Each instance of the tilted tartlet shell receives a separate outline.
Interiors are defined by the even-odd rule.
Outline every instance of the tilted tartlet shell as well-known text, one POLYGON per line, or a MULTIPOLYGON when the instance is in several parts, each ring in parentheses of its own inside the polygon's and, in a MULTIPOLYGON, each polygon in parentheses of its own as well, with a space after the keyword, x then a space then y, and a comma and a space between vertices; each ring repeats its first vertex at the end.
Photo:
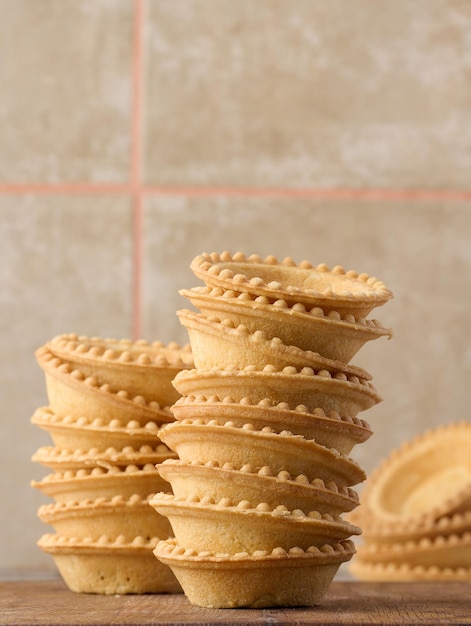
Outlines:
POLYGON ((230 320, 236 325, 243 324, 252 332, 263 331, 269 338, 278 337, 286 345, 296 346, 302 350, 319 353, 328 358, 348 364, 366 342, 385 336, 389 338, 393 335, 390 330, 381 326, 377 320, 357 318, 352 315, 341 316, 337 311, 326 312, 318 306, 310 308, 301 303, 290 304, 284 299, 273 300, 263 296, 256 296, 245 292, 241 293, 231 290, 203 286, 179 290, 180 294, 185 297, 206 316, 216 315, 230 320))
POLYGON ((327 543, 335 543, 361 533, 360 529, 339 518, 313 511, 307 514, 299 510, 290 511, 281 505, 274 508, 263 502, 254 507, 247 501, 243 500, 235 504, 228 498, 223 498, 217 503, 207 496, 200 500, 195 495, 188 498, 178 498, 171 494, 158 493, 150 499, 150 505, 160 514, 168 517, 178 544, 184 548, 190 548, 200 552, 207 550, 236 554, 241 551, 272 550, 279 546, 287 550, 295 546, 305 549, 311 546, 319 547, 327 543))
POLYGON ((38 510, 38 516, 43 523, 51 525, 59 536, 83 539, 88 537, 97 539, 105 534, 112 538, 122 536, 130 542, 135 536, 167 538, 173 535, 172 530, 167 518, 157 514, 149 504, 149 497, 143 498, 135 494, 127 499, 119 495, 112 498, 100 497, 93 499, 73 501, 42 505, 38 510))
POLYGON ((306 513, 313 510, 338 516, 346 511, 350 511, 358 505, 358 496, 353 489, 346 487, 339 487, 334 483, 325 484, 320 478, 310 482, 305 475, 291 476, 287 471, 273 472, 270 467, 266 466, 257 471, 247 464, 235 468, 230 462, 222 465, 213 462, 201 463, 177 460, 168 460, 157 466, 161 476, 170 483, 173 494, 179 498, 197 497, 201 499, 207 496, 217 502, 226 496, 233 501, 248 500, 253 506, 263 501, 274 508, 279 505, 285 506, 290 510, 299 509, 306 513))
POLYGON ((324 264, 314 266, 306 261, 296 264, 289 256, 280 263, 273 255, 263 259, 257 255, 246 257, 241 251, 232 255, 228 252, 210 254, 204 253, 194 258, 190 266, 195 275, 209 285, 268 297, 274 299, 282 298, 291 303, 301 302, 310 306, 319 306, 326 310, 335 310, 345 314, 352 314, 362 318, 368 315, 372 309, 385 303, 392 297, 392 292, 379 280, 366 274, 359 274, 354 270, 346 271, 338 265, 331 270, 324 264))
POLYGON ((181 323, 186 329, 189 336, 196 369, 207 370, 213 368, 223 369, 227 368, 242 369, 250 364, 261 370, 268 362, 278 369, 291 365, 298 368, 310 367, 316 370, 325 370, 334 374, 340 372, 367 380, 371 380, 371 375, 363 369, 321 356, 318 352, 307 351, 293 345, 287 345, 278 337, 270 337, 262 330, 251 331, 243 324, 237 326, 229 319, 195 313, 186 309, 177 311, 181 323))
POLYGON ((182 396, 197 395, 208 396, 215 395, 219 397, 232 396, 236 402, 248 396, 254 403, 269 397, 275 402, 285 402, 292 406, 303 405, 311 412, 320 407, 327 413, 333 411, 353 416, 377 404, 381 399, 371 382, 339 373, 334 376, 325 370, 317 372, 311 368, 297 369, 290 365, 280 370, 268 363, 262 370, 249 365, 242 370, 226 369, 199 370, 195 369, 182 371, 175 377, 173 384, 182 396))
POLYGON ((160 561, 170 567, 178 579, 189 601, 195 605, 213 608, 227 608, 246 607, 255 608, 278 607, 315 606, 321 600, 342 563, 350 560, 355 551, 353 543, 349 540, 317 548, 313 547, 305 551, 298 548, 293 548, 287 551, 281 548, 277 548, 270 552, 258 550, 251 553, 232 555, 209 552, 198 552, 181 548, 175 540, 163 540, 158 543, 154 553, 160 561))
POLYGON ((360 418, 341 415, 337 412, 326 413, 323 409, 316 408, 313 412, 308 412, 306 406, 302 405, 291 407, 286 402, 276 403, 270 398, 265 398, 256 403, 251 402, 251 398, 243 398, 238 402, 229 396, 220 399, 216 396, 191 396, 181 397, 172 407, 172 413, 177 420, 194 419, 232 421, 235 426, 240 427, 247 423, 253 424, 256 429, 261 429, 267 426, 278 432, 289 430, 294 434, 301 435, 308 439, 314 439, 321 445, 328 447, 335 447, 341 454, 349 454, 355 445, 365 442, 372 434, 369 424, 360 418))
POLYGON ((85 450, 81 449, 73 450, 68 450, 50 446, 41 446, 32 457, 33 461, 53 470, 79 469, 88 466, 108 467, 113 466, 124 467, 131 464, 139 466, 143 466, 150 463, 154 465, 161 462, 167 458, 175 458, 175 453, 163 444, 158 444, 155 448, 145 445, 136 450, 131 446, 127 446, 122 449, 110 448, 103 450, 93 449, 85 450))
POLYGON ((370 476, 362 495, 363 515, 370 517, 378 523, 394 525, 397 531, 401 524, 406 531, 422 524, 426 520, 436 520, 442 517, 471 510, 471 423, 462 422, 437 427, 405 443, 393 452, 370 476))
POLYGON ((38 407, 32 417, 30 422, 49 433, 55 446, 63 449, 92 448, 105 449, 109 447, 122 448, 128 445, 138 448, 145 445, 156 446, 160 440, 158 436, 158 425, 154 422, 149 422, 143 426, 134 420, 124 423, 118 420, 114 420, 104 425, 101 419, 90 419, 84 416, 77 418, 70 416, 57 415, 50 407, 38 407))
POLYGON ((471 581, 471 567, 460 567, 455 569, 447 567, 441 568, 434 566, 426 567, 422 565, 410 566, 404 563, 400 564, 392 563, 366 563, 360 559, 354 558, 349 566, 350 572, 358 579, 364 581, 379 582, 388 582, 427 581, 431 582, 436 581, 471 581))
POLYGON ((368 542, 358 548, 358 553, 356 558, 365 563, 392 563, 397 565, 406 564, 411 567, 417 566, 430 567, 434 566, 441 569, 448 568, 454 569, 471 567, 471 530, 460 535, 450 535, 446 537, 438 536, 432 539, 425 538, 415 541, 396 543, 390 545, 368 542))
POLYGON ((79 593, 86 593, 110 595, 119 594, 168 593, 181 593, 181 587, 170 568, 155 558, 153 551, 158 542, 158 537, 147 540, 142 537, 135 537, 130 543, 119 537, 114 541, 103 535, 99 540, 68 538, 46 533, 38 542, 38 546, 46 553, 52 556, 63 579, 70 590, 79 593))
POLYGON ((108 468, 94 467, 83 468, 76 470, 57 471, 46 476, 40 481, 32 481, 31 485, 42 493, 52 498, 57 502, 62 502, 91 499, 102 496, 108 498, 112 498, 119 495, 127 499, 136 494, 144 498, 153 493, 164 491, 171 491, 170 484, 161 477, 154 464, 147 464, 142 467, 130 464, 123 468, 114 466, 108 468))
POLYGON ((258 469, 267 465, 275 472, 286 471, 295 476, 301 474, 306 475, 309 481, 320 478, 325 482, 334 482, 339 486, 353 486, 366 479, 365 472, 356 462, 332 448, 327 448, 303 437, 286 431, 277 434, 267 427, 258 431, 250 423, 237 428, 230 422, 219 422, 215 420, 206 423, 202 420, 187 420, 168 424, 161 431, 161 438, 171 449, 175 450, 181 460, 206 462, 215 461, 222 465, 227 462, 239 467, 247 463, 258 469))
POLYGON ((101 419, 104 425, 115 419, 125 422, 135 420, 143 426, 152 420, 158 424, 174 420, 169 407, 181 396, 174 390, 168 393, 165 399, 168 405, 160 404, 154 401, 148 401, 142 396, 133 396, 125 389, 116 390, 96 376, 89 376, 72 365, 56 356, 45 346, 36 351, 36 356, 39 364, 45 374, 46 388, 50 407, 55 413, 79 418, 85 415, 91 419, 101 419))
POLYGON ((71 364, 88 376, 97 376, 114 389, 124 389, 132 396, 143 396, 148 402, 154 401, 163 406, 171 406, 174 391, 171 382, 178 371, 194 366, 190 345, 181 346, 174 342, 166 345, 158 341, 151 343, 142 340, 133 342, 127 339, 118 340, 110 338, 88 337, 75 334, 63 334, 55 337, 46 344, 49 349, 54 355, 71 364))

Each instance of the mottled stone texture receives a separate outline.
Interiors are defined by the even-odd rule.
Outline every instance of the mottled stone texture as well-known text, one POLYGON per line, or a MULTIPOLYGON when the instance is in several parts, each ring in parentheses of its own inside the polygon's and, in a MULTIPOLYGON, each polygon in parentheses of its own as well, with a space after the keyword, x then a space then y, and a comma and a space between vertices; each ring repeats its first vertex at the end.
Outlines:
POLYGON ((131 336, 142 312, 141 334, 147 339, 188 340, 175 312, 188 305, 177 290, 199 284, 188 266, 198 252, 231 250, 339 265, 381 277, 395 293, 395 299, 374 315, 394 331, 394 339, 369 343, 354 360, 371 372, 384 402, 362 416, 370 422, 375 435, 352 454, 370 472, 394 446, 427 428, 468 417, 467 385, 471 372, 468 332, 471 285, 471 2, 455 0, 73 0, 0 0, 0 242, 3 262, 0 271, 0 316, 3 322, 1 376, 2 399, 0 484, 3 519, 0 543, 0 577, 29 576, 32 571, 55 572, 53 562, 34 545, 42 533, 51 530, 36 519, 36 508, 43 499, 29 487, 30 478, 39 478, 46 472, 29 460, 36 448, 50 440, 29 421, 34 408, 47 402, 43 376, 34 359, 34 349, 56 333, 73 332, 114 337, 131 336), (397 199, 399 190, 411 191, 410 199, 397 199), (383 190, 367 199, 358 191, 383 190), (142 91, 134 90, 143 77, 142 91))
POLYGON ((471 117, 469 76, 471 69, 471 4, 439 0, 398 1, 342 0, 238 0, 157 0, 149 4, 147 92, 146 179, 152 183, 182 185, 186 184, 312 186, 470 187, 471 147, 471 117))

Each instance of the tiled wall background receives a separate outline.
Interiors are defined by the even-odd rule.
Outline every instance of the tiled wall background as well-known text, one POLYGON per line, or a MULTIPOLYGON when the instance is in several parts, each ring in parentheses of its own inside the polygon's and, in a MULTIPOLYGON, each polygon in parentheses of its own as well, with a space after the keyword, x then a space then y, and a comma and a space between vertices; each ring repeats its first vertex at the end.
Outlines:
POLYGON ((71 332, 93 335, 187 341, 174 311, 186 305, 177 289, 199 284, 188 268, 191 259, 201 251, 239 250, 341 265, 378 276, 395 292, 395 299, 374 315, 395 332, 394 340, 370 342, 354 361, 369 370, 385 401, 365 414, 376 434, 352 455, 370 472, 394 446, 432 426, 469 418, 471 247, 471 3, 464 0, 238 0, 0 0, 0 249, 0 317, 3 327, 0 374, 2 396, 0 475, 2 518, 0 576, 9 578, 54 574, 54 564, 34 545, 46 528, 36 518, 36 508, 47 500, 28 486, 47 472, 29 461, 34 451, 50 439, 29 422, 35 408, 46 403, 44 381, 33 351, 56 333, 71 332))

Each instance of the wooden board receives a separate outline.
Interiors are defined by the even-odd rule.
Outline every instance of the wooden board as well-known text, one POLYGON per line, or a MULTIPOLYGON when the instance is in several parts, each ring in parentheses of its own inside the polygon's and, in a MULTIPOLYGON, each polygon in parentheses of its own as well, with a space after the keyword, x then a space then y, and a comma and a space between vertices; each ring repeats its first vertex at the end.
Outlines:
POLYGON ((319 607, 286 609, 206 609, 191 605, 184 595, 149 595, 105 596, 71 593, 61 581, 35 581, 31 582, 0 582, 0 624, 45 626, 56 625, 136 625, 143 626, 159 624, 173 625, 196 624, 200 625, 233 624, 320 624, 330 626, 345 624, 380 625, 396 624, 421 625, 453 624, 458 625, 471 624, 471 583, 457 582, 423 583, 386 583, 334 582, 319 607))

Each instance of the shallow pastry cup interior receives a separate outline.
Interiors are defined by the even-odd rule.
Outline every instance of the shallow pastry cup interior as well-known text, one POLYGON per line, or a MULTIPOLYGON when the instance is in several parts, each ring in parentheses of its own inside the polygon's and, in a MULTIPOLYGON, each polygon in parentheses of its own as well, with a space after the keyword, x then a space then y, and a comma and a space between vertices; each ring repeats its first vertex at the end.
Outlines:
POLYGON ((274 299, 283 298, 290 302, 300 302, 313 306, 320 306, 326 310, 336 310, 344 314, 350 314, 365 317, 376 307, 382 305, 392 297, 391 291, 379 280, 364 274, 358 274, 355 270, 346 271, 339 266, 329 269, 324 263, 315 267, 306 261, 297 264, 289 257, 280 262, 273 256, 262 259, 256 255, 248 257, 238 251, 235 255, 225 252, 220 255, 216 253, 198 255, 192 262, 190 266, 195 275, 208 285, 266 296, 274 299))
POLYGON ((427 518, 436 520, 442 517, 471 510, 471 423, 456 423, 434 429, 406 443, 392 454, 371 476, 364 494, 363 500, 365 507, 378 522, 416 525, 427 518))

